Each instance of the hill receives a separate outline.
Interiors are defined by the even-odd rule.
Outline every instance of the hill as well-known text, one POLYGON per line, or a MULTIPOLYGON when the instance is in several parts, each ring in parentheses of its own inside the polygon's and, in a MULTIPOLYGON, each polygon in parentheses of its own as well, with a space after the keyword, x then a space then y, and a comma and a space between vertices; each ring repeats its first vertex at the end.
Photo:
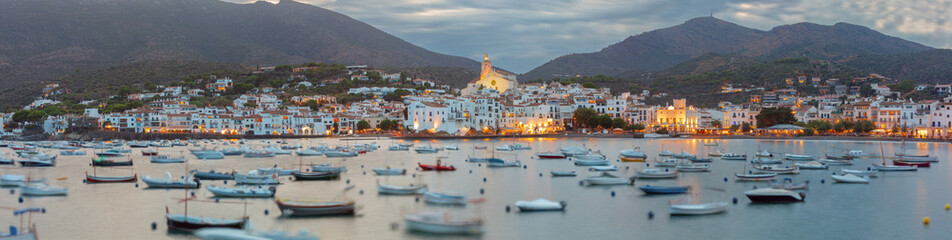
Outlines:
POLYGON ((602 74, 616 76, 623 73, 638 72, 659 71, 696 57, 709 53, 742 56, 764 61, 769 61, 795 57, 803 57, 827 61, 845 61, 862 55, 881 54, 899 54, 920 52, 933 49, 924 45, 885 35, 865 27, 844 23, 827 26, 810 23, 801 23, 776 27, 767 32, 748 28, 712 17, 702 17, 690 20, 677 26, 656 30, 633 36, 594 53, 572 54, 559 57, 524 74, 523 79, 541 78, 546 79, 559 75, 589 75, 602 74))
POLYGON ((436 53, 416 46, 359 21, 338 13, 314 6, 286 0, 276 3, 258 2, 251 4, 235 4, 212 0, 169 0, 161 1, 139 0, 83 0, 67 1, 45 0, 11 0, 0 2, 0 60, 0 101, 22 103, 23 96, 13 89, 20 89, 43 80, 130 63, 153 61, 192 61, 238 63, 250 66, 313 62, 329 62, 347 64, 364 64, 381 67, 415 67, 438 66, 478 69, 479 63, 470 59, 436 53))

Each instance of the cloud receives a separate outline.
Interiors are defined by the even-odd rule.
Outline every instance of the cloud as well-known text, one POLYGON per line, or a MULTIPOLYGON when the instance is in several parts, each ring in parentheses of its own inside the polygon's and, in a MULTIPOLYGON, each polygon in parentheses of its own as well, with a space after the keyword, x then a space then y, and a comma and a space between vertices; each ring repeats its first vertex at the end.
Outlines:
MULTIPOLYGON (((952 26, 948 17, 952 0, 915 1, 867 0, 838 1, 834 0, 573 0, 401 0, 297 0, 301 2, 337 11, 369 24, 419 46, 438 52, 480 60, 483 54, 489 54, 495 65, 516 72, 525 72, 559 56, 572 53, 594 52, 633 35, 652 30, 677 25, 692 18, 706 16, 713 12, 714 16, 745 26, 765 30, 781 25, 808 21, 827 25, 839 22, 847 22, 866 26, 885 33, 932 46, 945 47, 952 45, 952 26)), ((242 3, 254 2, 247 0, 225 0, 242 3)))

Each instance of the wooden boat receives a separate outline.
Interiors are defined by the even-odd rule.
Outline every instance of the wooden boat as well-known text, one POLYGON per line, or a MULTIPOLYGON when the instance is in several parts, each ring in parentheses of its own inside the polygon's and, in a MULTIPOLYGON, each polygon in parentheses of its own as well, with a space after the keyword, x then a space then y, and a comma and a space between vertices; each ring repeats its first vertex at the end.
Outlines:
POLYGON ((200 182, 196 179, 190 175, 183 179, 173 179, 170 173, 167 171, 165 179, 157 178, 153 178, 149 176, 145 176, 141 179, 150 188, 197 188, 200 186, 200 182))
POLYGON ((866 170, 860 170, 842 169, 843 174, 852 174, 857 176, 861 176, 876 177, 878 176, 879 171, 874 169, 869 168, 866 170))
POLYGON ((589 171, 617 171, 619 167, 615 166, 593 166, 589 168, 589 171))
POLYGON ((572 177, 576 176, 576 172, 574 171, 550 171, 550 174, 554 177, 567 177, 571 176, 572 177))
POLYGON ((514 205, 516 207, 522 212, 539 211, 563 211, 568 204, 564 201, 557 202, 541 198, 531 201, 516 201, 514 205))
POLYGON ((735 181, 770 181, 775 179, 777 175, 776 173, 756 173, 758 174, 752 173, 743 174, 741 173, 735 173, 735 181))
POLYGON ((341 215, 353 215, 355 212, 355 201, 326 201, 304 200, 293 200, 285 198, 276 198, 275 202, 283 214, 290 216, 318 216, 341 215))
POLYGON ((801 169, 827 169, 829 166, 825 164, 820 162, 815 161, 811 161, 807 163, 795 163, 796 166, 801 169))
POLYGON ((295 181, 318 180, 331 180, 338 179, 340 175, 340 172, 298 172, 300 171, 291 173, 295 181))
POLYGON ((832 166, 850 166, 854 164, 853 160, 835 160, 827 159, 823 159, 818 161, 821 162, 821 163, 832 166))
POLYGON ((25 160, 19 160, 19 163, 24 167, 51 167, 55 166, 56 162, 54 158, 54 160, 47 160, 31 159, 27 159, 25 160))
POLYGON ((899 160, 892 160, 893 164, 897 166, 913 166, 917 167, 922 168, 930 167, 931 163, 929 162, 910 162, 899 160))
POLYGON ((898 153, 894 153, 895 156, 900 157, 921 157, 919 158, 929 157, 929 154, 912 154, 898 153))
POLYGON ((26 176, 20 175, 2 175, 0 178, 0 186, 5 187, 18 187, 34 183, 46 183, 46 179, 30 179, 26 176))
POLYGON ((683 164, 677 166, 678 171, 683 172, 707 172, 711 170, 711 166, 708 164, 691 164, 689 165, 683 164))
POLYGON ((442 165, 442 160, 438 159, 435 165, 424 164, 422 163, 418 163, 418 165, 422 171, 454 171, 457 169, 453 166, 442 165))
POLYGON ((507 162, 503 160, 499 159, 492 159, 488 161, 487 160, 486 166, 495 168, 500 167, 518 167, 522 166, 521 162, 517 160, 515 161, 507 162))
POLYGON ((21 195, 26 196, 63 196, 67 195, 67 190, 65 187, 61 188, 52 187, 45 183, 32 183, 24 185, 20 188, 21 195))
POLYGON ((482 219, 478 218, 460 219, 453 219, 450 214, 442 212, 423 212, 418 214, 407 214, 404 218, 406 228, 410 231, 415 231, 439 234, 478 234, 483 231, 482 227, 483 223, 482 219))
POLYGON ((142 150, 141 153, 144 156, 154 156, 158 155, 158 151, 152 149, 148 149, 146 150, 142 150))
POLYGON ((107 183, 130 182, 136 182, 138 178, 136 174, 129 176, 105 176, 89 175, 87 171, 86 176, 86 183, 107 183))
POLYGON ((545 152, 541 152, 543 153, 537 153, 536 156, 540 159, 565 159, 567 156, 561 153, 545 152))
POLYGON ((682 160, 678 159, 664 159, 661 161, 655 161, 654 164, 655 166, 660 167, 674 167, 681 164, 682 160))
POLYGON ((639 179, 655 179, 676 178, 678 174, 678 172, 676 169, 672 171, 667 168, 663 170, 656 168, 647 168, 637 172, 635 176, 639 179))
POLYGON ((761 188, 753 190, 747 191, 746 190, 745 194, 752 202, 757 203, 781 203, 798 202, 803 201, 805 197, 805 193, 799 193, 788 190, 783 189, 769 188, 761 188))
POLYGON ((60 151, 60 155, 75 156, 79 156, 86 155, 86 152, 82 150, 62 150, 64 151, 60 151))
POLYGON ((759 157, 755 157, 754 159, 750 161, 750 163, 755 164, 781 164, 782 162, 782 160, 778 159, 767 158, 759 157))
POLYGON ((154 155, 150 157, 150 162, 153 163, 160 163, 158 164, 165 163, 182 163, 186 162, 184 157, 174 158, 168 155, 154 155))
POLYGON ((609 161, 604 159, 602 160, 576 160, 574 161, 574 165, 579 166, 604 166, 609 165, 609 161))
POLYGON ((791 166, 771 165, 754 165, 754 173, 765 173, 788 174, 798 174, 800 169, 796 166, 790 167, 791 166))
POLYGON ((598 176, 588 177, 583 180, 584 181, 591 185, 611 185, 630 184, 634 184, 634 178, 624 178, 613 175, 607 172, 602 172, 602 174, 598 176))
POLYGON ((416 186, 412 185, 408 186, 403 186, 383 184, 378 184, 377 186, 379 195, 380 194, 407 195, 423 194, 428 189, 426 184, 416 186))
POLYGON ((829 154, 825 154, 825 158, 827 159, 836 160, 854 160, 855 158, 855 156, 848 155, 836 156, 830 156, 829 154))
POLYGON ((245 186, 241 187, 226 187, 210 186, 206 186, 206 189, 210 191, 215 197, 238 198, 266 198, 273 197, 276 192, 276 187, 270 187, 266 188, 258 187, 249 187, 245 186))
POLYGON ((714 214, 724 212, 730 204, 727 202, 712 202, 714 203, 690 204, 671 204, 669 207, 669 211, 671 215, 699 215, 714 214))
POLYGON ((268 151, 247 151, 242 154, 246 158, 265 158, 272 157, 276 156, 276 153, 268 151))
POLYGON ((406 171, 406 169, 399 169, 387 167, 385 168, 375 168, 371 170, 377 175, 385 176, 390 175, 405 175, 406 171))
POLYGON ((816 159, 815 156, 809 155, 786 154, 785 154, 784 155, 784 159, 788 160, 799 161, 811 161, 816 159))
POLYGON ((858 176, 851 174, 836 175, 835 172, 831 177, 835 182, 840 183, 861 183, 868 184, 869 182, 869 177, 867 176, 858 176))
POLYGON ((347 170, 346 166, 336 167, 331 166, 331 164, 319 164, 317 165, 313 165, 311 168, 311 172, 334 172, 338 173, 342 172, 346 172, 347 170))
POLYGON ((130 159, 127 161, 122 161, 108 160, 103 158, 97 159, 93 158, 95 159, 92 159, 92 166, 108 167, 117 166, 132 166, 134 162, 130 159))
POLYGON ((678 186, 672 187, 658 186, 653 186, 647 185, 638 188, 646 194, 652 195, 653 194, 681 194, 685 193, 691 189, 690 186, 678 186))
POLYGON ((937 158, 935 157, 900 157, 897 159, 906 162, 938 162, 937 158))
POLYGON ((434 204, 455 205, 466 205, 466 200, 465 195, 458 193, 446 193, 428 192, 423 193, 423 198, 425 202, 434 204))
POLYGON ((726 153, 724 153, 721 157, 722 160, 742 160, 742 161, 747 159, 747 155, 745 154, 726 153))
POLYGON ((881 171, 917 171, 919 167, 913 166, 905 166, 891 165, 873 164, 872 168, 881 171))
POLYGON ((190 170, 190 174, 193 174, 194 177, 201 180, 234 180, 234 172, 225 173, 223 172, 215 172, 214 170, 210 170, 206 172, 199 171, 195 170, 190 170))
POLYGON ((188 232, 193 232, 200 229, 207 228, 221 228, 244 229, 249 217, 246 216, 239 219, 233 219, 215 218, 190 216, 179 214, 170 214, 167 212, 166 217, 169 230, 188 232))
POLYGON ((718 149, 713 152, 708 153, 708 156, 713 157, 722 157, 724 153, 723 153, 718 149))
POLYGON ((290 175, 295 172, 299 172, 301 170, 297 169, 283 169, 285 168, 274 166, 276 167, 268 168, 257 168, 259 174, 268 174, 273 172, 277 172, 279 176, 285 176, 290 175))

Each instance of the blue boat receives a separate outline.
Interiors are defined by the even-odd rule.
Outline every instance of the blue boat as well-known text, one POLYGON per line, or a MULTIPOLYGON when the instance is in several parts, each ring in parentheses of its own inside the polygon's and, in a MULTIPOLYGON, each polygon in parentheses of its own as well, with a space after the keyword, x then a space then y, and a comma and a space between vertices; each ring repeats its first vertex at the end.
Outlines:
POLYGON ((195 178, 202 180, 233 180, 234 178, 234 174, 232 173, 218 172, 213 171, 215 170, 210 170, 206 172, 199 171, 195 170, 190 170, 190 173, 194 174, 195 178))
POLYGON ((665 186, 654 186, 647 185, 638 188, 646 194, 682 194, 687 192, 691 188, 688 186, 664 187, 665 186))

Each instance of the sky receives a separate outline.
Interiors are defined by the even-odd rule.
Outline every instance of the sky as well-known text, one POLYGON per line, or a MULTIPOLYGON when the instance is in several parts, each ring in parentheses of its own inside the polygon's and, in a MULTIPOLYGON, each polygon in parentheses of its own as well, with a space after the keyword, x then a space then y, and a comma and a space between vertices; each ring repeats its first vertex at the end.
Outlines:
MULTIPOLYGON (((557 57, 568 54, 594 52, 631 36, 656 29, 678 25, 690 19, 709 15, 750 28, 768 30, 777 26, 802 22, 811 22, 826 25, 844 22, 865 26, 886 34, 938 48, 952 48, 952 0, 764 0, 760 1, 742 0, 317 0, 296 0, 301 2, 340 12, 421 47, 440 53, 461 56, 481 61, 483 54, 489 54, 494 66, 518 73, 524 73, 557 57)), ((249 3, 255 0, 224 0, 239 3, 249 3)))

